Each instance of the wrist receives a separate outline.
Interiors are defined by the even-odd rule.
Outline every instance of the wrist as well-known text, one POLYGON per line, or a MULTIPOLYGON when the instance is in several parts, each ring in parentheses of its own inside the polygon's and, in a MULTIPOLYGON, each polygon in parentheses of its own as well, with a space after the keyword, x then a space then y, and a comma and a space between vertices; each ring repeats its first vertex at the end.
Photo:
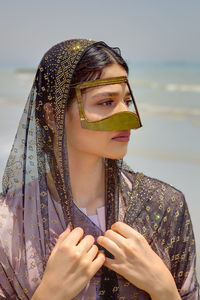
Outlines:
POLYGON ((48 299, 48 296, 47 292, 46 292, 42 281, 39 286, 37 288, 34 294, 31 299, 32 300, 41 300, 48 299))
POLYGON ((62 299, 66 300, 70 300, 73 299, 65 294, 64 296, 62 295, 58 295, 54 289, 54 291, 50 288, 47 285, 44 281, 41 281, 40 285, 37 288, 34 294, 31 299, 32 300, 44 300, 48 299, 57 300, 62 300, 62 299), (54 297, 51 296, 54 295, 54 297))
POLYGON ((152 300, 181 300, 180 293, 179 295, 178 291, 176 287, 172 289, 167 288, 163 289, 157 289, 157 291, 151 292, 150 295, 152 300))

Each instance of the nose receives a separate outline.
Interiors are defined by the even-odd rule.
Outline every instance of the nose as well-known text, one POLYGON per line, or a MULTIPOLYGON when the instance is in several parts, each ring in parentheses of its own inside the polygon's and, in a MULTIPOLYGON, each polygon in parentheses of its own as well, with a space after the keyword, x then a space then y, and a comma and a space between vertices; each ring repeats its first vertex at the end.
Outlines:
POLYGON ((115 112, 116 113, 127 111, 129 111, 129 109, 126 103, 122 100, 121 100, 116 107, 115 112))

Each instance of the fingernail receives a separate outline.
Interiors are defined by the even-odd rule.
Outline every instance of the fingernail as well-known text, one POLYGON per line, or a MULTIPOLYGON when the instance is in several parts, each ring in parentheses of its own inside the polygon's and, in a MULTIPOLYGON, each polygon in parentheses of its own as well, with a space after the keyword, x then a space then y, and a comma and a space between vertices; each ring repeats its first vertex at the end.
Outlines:
POLYGON ((67 228, 70 229, 70 232, 73 228, 71 221, 69 224, 68 222, 67 228))

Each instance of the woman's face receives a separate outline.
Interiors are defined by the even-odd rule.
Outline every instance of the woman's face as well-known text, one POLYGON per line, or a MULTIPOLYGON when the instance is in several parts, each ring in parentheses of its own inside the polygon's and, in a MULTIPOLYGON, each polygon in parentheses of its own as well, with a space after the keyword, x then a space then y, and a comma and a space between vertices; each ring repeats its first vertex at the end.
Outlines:
MULTIPOLYGON (((124 157, 127 151, 127 147, 130 133, 130 130, 124 131, 98 131, 85 129, 81 127, 80 119, 77 100, 75 99, 72 105, 66 113, 65 123, 65 127, 68 145, 68 151, 71 152, 86 154, 105 158, 118 159, 124 157)), ((129 101, 130 97, 128 88, 126 84, 121 83, 117 84, 107 85, 86 89, 82 97, 83 104, 85 113, 89 121, 96 121, 112 114, 124 111, 128 111, 129 101)), ((117 64, 113 64, 104 68, 100 79, 123 76, 127 76, 127 73, 124 68, 117 64)))

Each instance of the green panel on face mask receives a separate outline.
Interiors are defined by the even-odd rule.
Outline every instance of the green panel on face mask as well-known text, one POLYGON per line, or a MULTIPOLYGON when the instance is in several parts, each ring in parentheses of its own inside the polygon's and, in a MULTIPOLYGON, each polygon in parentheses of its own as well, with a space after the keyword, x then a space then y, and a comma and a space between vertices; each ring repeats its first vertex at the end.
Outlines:
MULTIPOLYGON (((91 130, 104 131, 115 131, 135 129, 142 127, 142 125, 139 114, 137 108, 127 77, 114 77, 112 78, 102 79, 84 82, 76 85, 75 87, 78 103, 79 111, 81 122, 81 127, 87 129, 91 130), (100 112, 102 110, 104 115, 98 120, 89 120, 83 103, 83 96, 82 92, 86 90, 86 89, 104 86, 107 85, 112 85, 115 84, 125 84, 128 88, 128 94, 130 94, 132 101, 131 101, 134 106, 134 112, 130 111, 123 111, 104 116, 106 114, 101 105, 95 105, 100 112)), ((115 103, 113 100, 111 102, 115 103)), ((105 111, 109 111, 108 109, 105 111)))

